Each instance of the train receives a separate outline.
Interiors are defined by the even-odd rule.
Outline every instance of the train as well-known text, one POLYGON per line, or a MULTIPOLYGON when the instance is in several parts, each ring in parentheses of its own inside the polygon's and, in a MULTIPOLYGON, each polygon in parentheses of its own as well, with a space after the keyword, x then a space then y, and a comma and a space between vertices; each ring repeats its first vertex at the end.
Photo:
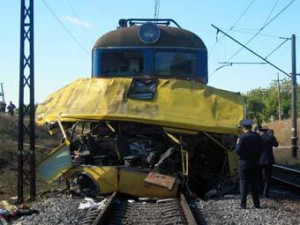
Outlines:
POLYGON ((167 198, 176 196, 180 192, 185 191, 198 196, 204 196, 211 190, 223 187, 227 183, 237 182, 237 156, 234 150, 238 132, 237 124, 244 118, 244 104, 241 94, 208 86, 208 62, 207 49, 201 38, 191 31, 184 29, 173 19, 133 19, 120 19, 117 28, 103 35, 96 41, 92 51, 92 76, 79 78, 50 95, 44 102, 38 105, 36 112, 36 120, 39 125, 49 124, 49 132, 54 135, 61 134, 62 139, 56 148, 37 164, 37 173, 49 182, 53 182, 60 177, 64 177, 70 190, 80 195, 94 196, 117 192, 138 197, 148 197, 167 198))

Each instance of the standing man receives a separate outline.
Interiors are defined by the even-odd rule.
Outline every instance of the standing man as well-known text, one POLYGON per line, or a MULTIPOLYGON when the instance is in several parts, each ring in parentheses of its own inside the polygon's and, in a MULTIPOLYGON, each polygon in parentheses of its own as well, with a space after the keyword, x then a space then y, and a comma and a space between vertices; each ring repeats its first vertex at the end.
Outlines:
POLYGON ((252 127, 253 121, 248 119, 244 119, 240 122, 239 126, 242 130, 242 134, 238 138, 236 146, 236 151, 239 157, 239 166, 240 188, 240 195, 241 201, 240 206, 242 209, 246 209, 247 198, 248 190, 248 186, 250 183, 252 193, 252 197, 255 208, 260 208, 259 191, 258 185, 259 179, 258 175, 259 163, 259 159, 262 149, 262 140, 259 134, 252 132, 252 127))
POLYGON ((14 111, 16 107, 12 102, 11 100, 10 103, 7 107, 8 111, 9 114, 13 116, 14 115, 14 111))
POLYGON ((260 169, 259 174, 261 179, 260 180, 260 185, 261 185, 260 189, 263 190, 263 197, 268 197, 269 187, 270 189, 270 184, 272 176, 272 171, 273 165, 275 162, 273 152, 273 147, 278 147, 278 143, 276 138, 272 132, 272 131, 267 128, 267 127, 263 127, 258 130, 260 135, 262 139, 262 152, 259 161, 259 167, 260 169))

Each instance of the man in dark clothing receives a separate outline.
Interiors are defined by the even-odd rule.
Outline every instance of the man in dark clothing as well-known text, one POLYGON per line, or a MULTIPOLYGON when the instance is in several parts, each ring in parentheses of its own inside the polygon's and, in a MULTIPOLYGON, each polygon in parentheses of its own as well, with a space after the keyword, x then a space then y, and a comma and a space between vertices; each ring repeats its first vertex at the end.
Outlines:
POLYGON ((250 184, 252 193, 252 197, 255 208, 260 208, 259 192, 258 185, 259 178, 258 173, 259 164, 258 166, 259 159, 262 149, 262 142, 261 138, 258 134, 251 131, 252 127, 253 121, 248 119, 245 119, 240 122, 240 126, 242 130, 242 134, 238 138, 236 146, 236 151, 239 157, 239 166, 240 188, 241 202, 240 206, 244 209, 246 208, 248 189, 248 185, 250 184))
POLYGON ((8 111, 9 114, 13 116, 14 115, 14 111, 16 107, 12 102, 11 100, 10 103, 7 107, 8 111))
POLYGON ((263 190, 263 195, 264 197, 268 197, 269 187, 270 189, 270 184, 272 176, 272 170, 274 162, 275 162, 273 152, 273 147, 278 147, 278 143, 276 138, 270 131, 267 127, 264 127, 259 129, 259 133, 262 139, 262 152, 260 156, 259 163, 260 186, 260 189, 263 190))

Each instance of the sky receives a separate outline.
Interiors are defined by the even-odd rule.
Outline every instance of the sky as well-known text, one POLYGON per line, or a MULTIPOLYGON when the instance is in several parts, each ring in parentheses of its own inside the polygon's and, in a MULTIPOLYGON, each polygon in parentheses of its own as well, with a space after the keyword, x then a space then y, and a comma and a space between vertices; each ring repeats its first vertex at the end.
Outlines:
MULTIPOLYGON (((208 85, 218 88, 236 92, 246 93, 254 88, 264 88, 275 82, 278 73, 280 79, 290 78, 268 64, 261 64, 263 61, 221 33, 214 28, 212 24, 242 43, 258 54, 265 58, 287 73, 291 73, 291 41, 284 38, 291 38, 292 34, 296 35, 297 74, 299 73, 300 17, 300 0, 175 0, 160 0, 158 18, 172 18, 183 28, 191 31, 198 35, 204 42, 208 50, 208 85), (233 63, 226 66, 224 62, 233 63)), ((34 43, 35 103, 41 103, 52 93, 80 77, 91 77, 91 51, 96 40, 104 34, 117 28, 119 18, 153 18, 155 11, 155 0, 48 0, 34 0, 34 43)), ((8 1, 0 1, 0 14, 2 18, 0 25, 0 83, 3 83, 5 102, 13 101, 18 107, 19 97, 20 23, 20 0, 10 0, 8 1)), ((25 103, 29 101, 25 93, 25 103)))

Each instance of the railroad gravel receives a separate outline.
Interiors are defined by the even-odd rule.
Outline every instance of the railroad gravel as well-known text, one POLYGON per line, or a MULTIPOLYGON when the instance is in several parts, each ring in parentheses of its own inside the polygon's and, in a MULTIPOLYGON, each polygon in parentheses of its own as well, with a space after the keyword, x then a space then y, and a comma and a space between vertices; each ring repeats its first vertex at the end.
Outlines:
POLYGON ((12 224, 23 225, 63 225, 78 224, 80 220, 85 214, 87 210, 79 210, 78 208, 83 199, 75 198, 70 197, 66 195, 59 195, 59 196, 47 198, 48 199, 41 199, 29 204, 31 210, 32 209, 39 211, 30 215, 21 217, 16 220, 12 221, 12 224))
POLYGON ((261 198, 261 208, 257 209, 253 206, 251 195, 248 195, 247 202, 247 208, 242 210, 239 206, 240 200, 240 196, 236 194, 234 195, 226 195, 219 198, 209 199, 205 201, 200 199, 190 202, 190 206, 193 211, 197 213, 197 221, 199 224, 228 225, 289 225, 300 224, 300 197, 285 191, 272 191, 269 198, 261 198))
MULTIPOLYGON (((239 209, 239 194, 226 195, 222 197, 212 198, 206 200, 196 199, 189 201, 192 211, 197 214, 197 220, 199 224, 228 225, 257 225, 261 224, 266 225, 270 224, 275 225, 300 224, 300 197, 284 191, 271 191, 270 198, 265 198, 261 199, 261 208, 259 209, 254 208, 252 203, 251 196, 248 196, 247 209, 239 209)), ((86 214, 87 209, 83 210, 78 209, 80 203, 84 201, 84 199, 76 198, 72 198, 66 195, 61 195, 49 198, 31 203, 30 208, 38 210, 40 213, 22 217, 12 221, 12 224, 25 225, 60 225, 79 224, 80 219, 86 214)), ((143 222, 141 221, 135 224, 143 224, 143 222)))

